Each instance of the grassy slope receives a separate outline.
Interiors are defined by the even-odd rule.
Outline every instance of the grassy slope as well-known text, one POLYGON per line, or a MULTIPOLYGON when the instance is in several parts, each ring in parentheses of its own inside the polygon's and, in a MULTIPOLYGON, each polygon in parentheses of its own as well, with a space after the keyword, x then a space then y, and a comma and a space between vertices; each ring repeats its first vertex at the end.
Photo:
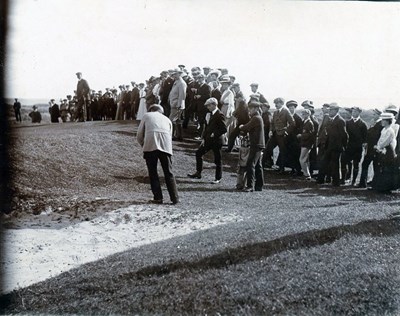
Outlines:
MULTIPOLYGON (((271 172, 266 173, 266 186, 264 192, 240 193, 233 190, 236 180, 234 176, 235 155, 224 155, 224 182, 217 186, 211 186, 207 180, 212 180, 214 171, 210 158, 205 164, 204 179, 197 181, 186 179, 185 174, 194 170, 194 150, 197 144, 187 141, 176 145, 174 163, 182 203, 179 207, 193 216, 210 213, 225 216, 230 213, 239 216, 242 220, 226 225, 130 250, 68 272, 54 278, 15 292, 3 299, 11 299, 8 312, 24 312, 96 314, 126 314, 130 313, 151 314, 320 314, 395 314, 399 312, 400 299, 399 260, 399 223, 386 218, 399 208, 398 194, 384 196, 357 189, 337 189, 277 176, 271 172)), ((73 210, 80 216, 92 208, 102 207, 104 212, 117 206, 143 202, 151 198, 140 150, 133 137, 134 126, 129 123, 96 123, 17 128, 13 155, 16 174, 14 188, 17 194, 15 215, 20 216, 48 206, 55 208, 62 206, 65 212, 73 210), (93 202, 95 197, 104 198, 103 202, 93 202)))

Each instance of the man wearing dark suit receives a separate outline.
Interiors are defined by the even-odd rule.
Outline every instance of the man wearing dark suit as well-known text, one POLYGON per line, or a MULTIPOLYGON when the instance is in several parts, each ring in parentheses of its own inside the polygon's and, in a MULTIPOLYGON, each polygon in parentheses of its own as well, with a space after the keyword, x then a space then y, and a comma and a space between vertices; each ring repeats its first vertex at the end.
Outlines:
POLYGON ((197 83, 198 87, 195 93, 193 101, 193 106, 194 110, 197 114, 198 121, 199 127, 198 131, 199 135, 198 139, 200 139, 203 133, 204 127, 206 122, 205 121, 206 115, 208 111, 207 107, 205 103, 211 96, 211 87, 205 83, 205 77, 203 74, 199 74, 196 78, 197 83))
POLYGON ((259 92, 258 91, 258 83, 253 83, 249 86, 251 87, 252 94, 258 95, 259 102, 262 104, 263 104, 267 103, 268 105, 268 102, 264 96, 259 92))
POLYGON ((169 117, 171 108, 168 100, 169 94, 171 90, 174 83, 174 79, 170 77, 168 71, 162 71, 160 74, 161 79, 159 95, 160 95, 160 103, 164 110, 164 116, 165 114, 168 118, 169 117))
POLYGON ((341 184, 345 184, 345 181, 350 179, 352 176, 352 184, 354 187, 359 170, 359 166, 361 159, 363 150, 363 146, 367 141, 367 133, 368 131, 366 123, 360 118, 361 109, 357 107, 352 107, 352 116, 350 120, 346 121, 346 129, 349 136, 348 143, 345 151, 343 154, 341 162, 341 171, 342 175, 341 180, 341 184))
POLYGON ((381 123, 381 119, 379 118, 382 112, 376 109, 373 110, 375 122, 373 126, 368 129, 367 134, 367 142, 366 153, 363 160, 362 165, 362 169, 359 183, 357 187, 363 188, 367 188, 368 172, 369 166, 372 161, 373 165, 374 175, 378 173, 378 152, 374 148, 378 141, 380 137, 383 127, 381 123))
MULTIPOLYGON (((236 126, 230 134, 228 139, 228 143, 227 148, 224 152, 231 152, 234 146, 236 138, 239 136, 240 132, 239 126, 247 124, 250 120, 248 105, 244 97, 240 87, 239 83, 234 83, 231 87, 232 92, 234 93, 235 99, 235 109, 231 115, 236 118, 236 126)), ((258 103, 258 98, 257 101, 258 103)))
POLYGON ((196 172, 193 174, 188 174, 188 177, 200 179, 203 166, 203 157, 208 151, 212 150, 214 154, 214 163, 216 164, 215 179, 212 183, 216 184, 220 182, 222 177, 222 158, 221 151, 223 140, 223 136, 227 131, 225 123, 225 118, 221 111, 217 108, 218 102, 215 98, 209 98, 205 103, 210 113, 207 114, 206 119, 206 125, 205 129, 203 133, 203 139, 200 146, 196 152, 196 172))
POLYGON ((215 98, 218 102, 218 108, 221 109, 222 105, 221 106, 220 101, 222 94, 220 90, 219 82, 217 81, 213 81, 208 85, 210 85, 212 86, 211 97, 215 98))
POLYGON ((348 139, 348 135, 346 129, 346 125, 345 121, 339 114, 339 106, 335 103, 329 104, 329 117, 331 118, 331 122, 327 128, 327 137, 325 147, 325 151, 324 158, 321 169, 318 175, 317 183, 321 184, 324 183, 324 179, 327 171, 327 167, 330 166, 330 171, 332 179, 332 186, 340 186, 340 158, 347 145, 348 139))
POLYGON ((22 122, 21 115, 21 103, 17 100, 19 99, 15 98, 15 101, 13 106, 15 114, 16 120, 18 122, 22 122))
POLYGON ((88 82, 84 79, 82 77, 82 73, 77 71, 76 75, 78 79, 77 88, 77 118, 79 122, 85 122, 86 107, 90 105, 91 101, 90 96, 90 90, 88 82))
POLYGON ((196 110, 195 96, 199 87, 199 85, 197 81, 197 76, 201 73, 197 72, 192 72, 193 79, 189 76, 187 76, 186 80, 187 86, 187 90, 185 103, 184 120, 182 125, 184 129, 186 129, 190 120, 194 121, 194 120, 196 116, 197 115, 196 110))
POLYGON ((295 122, 294 126, 288 131, 287 146, 288 153, 287 158, 287 166, 293 169, 291 175, 302 176, 301 168, 299 160, 301 151, 301 148, 299 139, 303 129, 303 120, 295 111, 298 105, 297 101, 291 100, 286 103, 286 106, 289 110, 295 122))
POLYGON ((288 131, 294 128, 295 122, 292 116, 289 111, 284 105, 285 102, 283 98, 276 98, 274 101, 276 108, 273 114, 271 124, 271 129, 269 135, 270 137, 268 141, 266 151, 265 149, 266 156, 265 161, 267 166, 272 166, 273 162, 272 158, 274 149, 277 145, 279 148, 279 152, 281 156, 279 163, 279 172, 282 173, 284 172, 284 168, 286 164, 287 158, 287 141, 288 131))
POLYGON ((318 169, 317 158, 317 136, 319 128, 319 123, 315 116, 315 112, 313 104, 313 101, 307 100, 300 104, 306 109, 310 110, 311 114, 310 119, 312 121, 314 129, 314 137, 315 143, 312 147, 309 155, 310 165, 309 172, 310 170, 310 175, 313 176, 313 171, 317 169, 318 169))
POLYGON ((251 118, 247 124, 243 125, 239 125, 239 128, 242 132, 249 133, 250 147, 249 155, 247 160, 246 167, 247 186, 244 190, 247 192, 252 192, 254 184, 254 191, 262 191, 264 183, 263 171, 261 161, 262 152, 265 147, 264 128, 263 120, 261 116, 261 104, 253 101, 248 105, 251 118))
POLYGON ((140 99, 139 90, 135 82, 133 80, 131 83, 132 87, 130 103, 131 112, 131 116, 133 120, 136 119, 136 116, 139 105, 140 99))

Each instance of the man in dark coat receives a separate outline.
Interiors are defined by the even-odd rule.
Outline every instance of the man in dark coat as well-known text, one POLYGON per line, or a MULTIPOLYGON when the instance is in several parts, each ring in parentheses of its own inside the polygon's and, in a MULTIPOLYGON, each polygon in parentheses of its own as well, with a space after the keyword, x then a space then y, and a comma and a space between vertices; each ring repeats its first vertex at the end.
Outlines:
POLYGON ((375 122, 367 131, 367 143, 366 152, 362 164, 362 169, 359 183, 357 187, 363 188, 367 188, 368 172, 369 166, 372 161, 373 164, 374 175, 378 173, 378 152, 374 148, 378 141, 380 137, 383 127, 381 123, 381 119, 379 117, 382 113, 379 109, 374 109, 373 111, 375 122))
POLYGON ((291 175, 302 176, 301 168, 299 160, 301 151, 301 148, 299 139, 303 129, 303 120, 295 111, 298 105, 297 101, 291 100, 286 103, 286 106, 289 110, 295 122, 294 126, 288 130, 287 147, 288 152, 287 159, 287 166, 292 168, 291 175))
POLYGON ((356 180, 359 170, 359 165, 361 160, 363 149, 363 145, 367 143, 367 135, 368 131, 366 123, 359 117, 362 111, 359 107, 352 107, 352 116, 350 120, 346 121, 346 129, 349 136, 348 143, 345 151, 343 154, 341 162, 341 184, 345 184, 345 181, 350 179, 352 176, 352 184, 354 187, 356 180))
POLYGON ((85 121, 86 111, 86 107, 90 105, 91 101, 90 94, 90 90, 88 82, 84 79, 82 77, 82 73, 77 71, 76 75, 78 79, 77 88, 77 118, 79 122, 83 122, 85 121))
POLYGON ((41 114, 38 110, 36 105, 33 106, 33 111, 29 113, 30 118, 31 116, 32 123, 40 123, 42 118, 41 115, 41 114))
POLYGON ((224 152, 231 152, 234 146, 236 138, 239 136, 240 132, 239 126, 244 125, 248 123, 250 119, 248 106, 238 83, 234 83, 232 86, 232 90, 235 96, 235 109, 232 115, 236 120, 236 126, 230 134, 228 139, 228 143, 227 148, 224 152))
MULTIPOLYGON (((331 122, 331 119, 329 115, 329 104, 325 103, 322 107, 323 118, 321 123, 318 129, 317 136, 317 162, 319 173, 320 173, 322 168, 326 149, 327 135, 327 130, 331 122)), ((319 180, 327 183, 331 183, 330 170, 330 166, 325 166, 326 168, 324 178, 319 180)))
POLYGON ((18 122, 22 122, 21 115, 21 103, 17 100, 19 99, 15 98, 15 101, 13 106, 15 114, 16 121, 18 122))
MULTIPOLYGON (((132 119, 136 119, 136 116, 139 105, 140 99, 139 90, 136 83, 133 80, 131 83, 132 87, 130 103, 131 113, 131 117, 132 119)), ((165 115, 165 112, 164 113, 165 115)))
POLYGON ((170 105, 168 100, 169 94, 171 90, 174 83, 174 79, 169 76, 169 72, 167 71, 162 71, 160 74, 161 78, 160 89, 159 93, 161 102, 160 103, 164 110, 164 116, 165 114, 168 118, 170 114, 170 105))
POLYGON ((199 74, 196 78, 197 83, 198 87, 193 98, 193 106, 195 113, 197 113, 198 122, 199 126, 198 131, 199 136, 195 139, 201 139, 204 130, 205 122, 206 115, 208 111, 207 107, 205 103, 211 96, 211 87, 205 83, 205 77, 203 74, 199 74))
POLYGON ((276 108, 273 114, 271 124, 271 130, 269 134, 270 138, 269 138, 265 152, 266 156, 266 167, 272 167, 273 163, 272 157, 273 155, 273 150, 277 145, 279 148, 279 154, 281 155, 281 159, 279 161, 279 172, 282 173, 284 172, 284 168, 287 163, 287 137, 290 130, 294 128, 295 124, 293 117, 289 111, 284 105, 285 102, 283 98, 276 98, 274 101, 276 108))
POLYGON ((247 161, 246 165, 247 177, 247 185, 244 190, 247 192, 257 191, 261 191, 264 183, 263 171, 261 161, 262 152, 265 147, 264 128, 263 120, 260 113, 261 111, 261 104, 253 101, 253 102, 249 104, 249 113, 251 117, 250 121, 244 125, 240 125, 239 128, 242 132, 249 133, 250 147, 249 155, 247 161))
POLYGON ((53 123, 59 123, 60 111, 58 104, 56 104, 54 99, 51 99, 49 103, 49 111, 52 124, 53 123))
POLYGON ((335 103, 331 103, 329 106, 329 117, 331 118, 331 122, 327 128, 327 137, 325 147, 325 153, 323 162, 318 177, 317 183, 321 184, 324 183, 324 179, 327 171, 327 166, 330 166, 330 171, 332 179, 332 186, 340 186, 340 159, 342 154, 346 148, 348 140, 348 135, 346 129, 346 125, 345 121, 339 114, 339 106, 335 103))
POLYGON ((210 98, 205 103, 210 113, 207 114, 206 119, 206 125, 205 129, 203 133, 203 139, 200 146, 196 152, 196 172, 193 174, 188 174, 188 177, 192 178, 201 179, 202 175, 201 174, 203 167, 203 157, 208 151, 212 150, 214 154, 214 163, 216 164, 215 179, 211 182, 215 184, 220 183, 222 176, 222 156, 221 151, 223 140, 223 136, 227 131, 225 123, 225 118, 221 111, 217 108, 218 102, 215 98, 210 98))

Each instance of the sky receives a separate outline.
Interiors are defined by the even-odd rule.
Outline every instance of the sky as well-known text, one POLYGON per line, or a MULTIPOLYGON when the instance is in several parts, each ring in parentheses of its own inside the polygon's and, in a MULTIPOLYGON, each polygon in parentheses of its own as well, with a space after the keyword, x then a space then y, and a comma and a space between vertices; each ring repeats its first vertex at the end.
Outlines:
POLYGON ((9 24, 6 63, 6 97, 58 99, 72 93, 77 83, 76 72, 81 71, 93 90, 101 90, 133 81, 143 82, 151 76, 159 75, 162 70, 175 68, 179 64, 184 64, 189 69, 194 66, 228 69, 230 74, 235 75, 246 96, 250 93, 249 83, 259 82, 259 90, 271 103, 274 98, 279 97, 300 102, 307 99, 313 100, 316 105, 333 102, 346 106, 361 106, 365 108, 382 108, 390 103, 400 105, 400 4, 391 2, 303 1, 224 0, 134 0, 11 0, 9 6, 9 24))

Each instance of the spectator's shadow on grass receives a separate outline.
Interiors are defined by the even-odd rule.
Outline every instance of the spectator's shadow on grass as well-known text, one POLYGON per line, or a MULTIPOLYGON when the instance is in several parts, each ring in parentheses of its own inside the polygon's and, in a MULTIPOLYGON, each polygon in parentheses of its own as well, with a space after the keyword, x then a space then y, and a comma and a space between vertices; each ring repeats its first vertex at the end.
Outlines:
POLYGON ((400 221, 393 219, 382 219, 380 220, 368 220, 352 225, 343 225, 320 230, 313 230, 286 236, 276 239, 268 241, 245 245, 240 247, 227 249, 219 253, 201 259, 196 261, 179 261, 161 265, 157 265, 146 267, 135 272, 120 275, 121 278, 143 278, 168 274, 180 270, 203 270, 224 268, 230 265, 239 264, 250 261, 258 260, 289 250, 314 247, 332 243, 341 238, 347 234, 358 235, 356 236, 366 235, 374 237, 381 237, 392 236, 400 234, 400 221))

